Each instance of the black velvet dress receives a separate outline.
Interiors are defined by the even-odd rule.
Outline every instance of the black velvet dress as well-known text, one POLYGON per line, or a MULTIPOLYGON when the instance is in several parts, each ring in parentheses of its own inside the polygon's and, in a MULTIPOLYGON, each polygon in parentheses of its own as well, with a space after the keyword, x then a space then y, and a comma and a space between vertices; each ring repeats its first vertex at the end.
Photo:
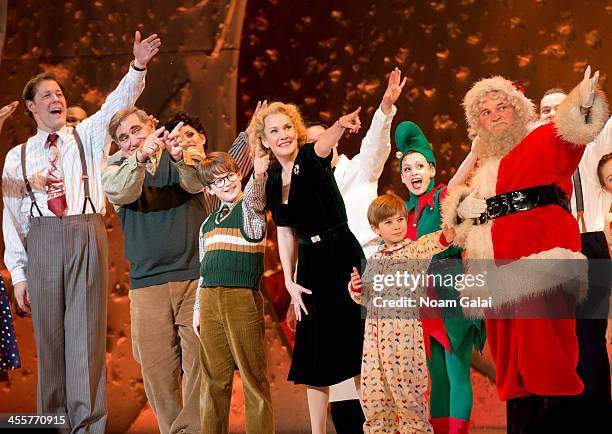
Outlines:
POLYGON ((348 227, 345 206, 335 181, 330 163, 332 156, 321 158, 317 156, 312 143, 301 146, 295 161, 287 205, 282 203, 282 168, 277 166, 270 169, 266 187, 267 205, 277 226, 290 226, 300 240, 298 254, 297 283, 312 291, 311 295, 301 294, 308 312, 297 324, 296 337, 288 379, 295 383, 319 387, 329 386, 360 374, 364 329, 360 306, 352 301, 347 288, 353 266, 360 269, 364 258, 361 246, 348 227))

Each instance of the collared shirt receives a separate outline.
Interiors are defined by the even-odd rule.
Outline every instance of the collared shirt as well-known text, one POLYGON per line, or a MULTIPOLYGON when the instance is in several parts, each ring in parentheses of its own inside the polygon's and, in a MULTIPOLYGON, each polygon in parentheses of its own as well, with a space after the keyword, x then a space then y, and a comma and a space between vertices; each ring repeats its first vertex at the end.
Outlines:
MULTIPOLYGON (((134 104, 144 88, 145 71, 136 71, 131 67, 114 91, 110 93, 99 111, 79 124, 76 129, 83 143, 89 181, 90 195, 97 212, 105 214, 105 199, 101 184, 101 174, 104 163, 104 149, 109 140, 108 131, 108 124, 112 116, 118 111, 134 104)), ((23 180, 20 155, 22 145, 18 145, 9 151, 6 157, 2 178, 4 208, 3 213, 3 229, 5 245, 4 261, 11 274, 13 283, 17 283, 26 280, 27 255, 25 247, 25 240, 30 228, 30 213, 31 201, 26 191, 23 180)), ((64 127, 56 133, 59 135, 57 143, 61 157, 67 205, 65 215, 81 214, 85 200, 82 179, 82 169, 78 148, 72 132, 72 127, 64 127)), ((27 144, 26 166, 28 179, 32 188, 36 202, 43 216, 55 216, 47 207, 47 195, 45 189, 49 164, 47 138, 50 133, 39 129, 36 135, 28 139, 27 144)), ((92 208, 88 205, 85 213, 93 213, 92 208)), ((38 217, 38 212, 34 208, 33 215, 38 217)))
MULTIPOLYGON (((586 149, 580 162, 578 168, 580 176, 583 195, 584 211, 584 221, 587 232, 603 231, 606 217, 612 202, 612 195, 606 193, 600 183, 597 171, 597 167, 600 160, 605 154, 612 152, 612 117, 610 117, 600 133, 593 142, 586 145, 586 149)), ((577 217, 575 185, 574 187, 574 193, 571 198, 571 204, 572 214, 577 217)), ((579 224, 580 229, 582 233, 582 225, 579 224)))

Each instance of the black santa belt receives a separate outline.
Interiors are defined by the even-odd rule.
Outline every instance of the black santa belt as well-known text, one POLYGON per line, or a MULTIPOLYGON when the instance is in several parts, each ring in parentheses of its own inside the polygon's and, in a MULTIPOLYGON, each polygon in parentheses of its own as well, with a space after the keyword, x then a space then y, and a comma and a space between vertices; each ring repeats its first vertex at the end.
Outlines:
POLYGON ((570 198, 563 190, 554 184, 533 187, 525 189, 517 190, 494 196, 486 200, 487 205, 487 209, 480 217, 476 219, 476 224, 483 224, 491 220, 519 212, 527 211, 536 208, 551 205, 556 205, 561 207, 571 214, 570 202, 570 198))

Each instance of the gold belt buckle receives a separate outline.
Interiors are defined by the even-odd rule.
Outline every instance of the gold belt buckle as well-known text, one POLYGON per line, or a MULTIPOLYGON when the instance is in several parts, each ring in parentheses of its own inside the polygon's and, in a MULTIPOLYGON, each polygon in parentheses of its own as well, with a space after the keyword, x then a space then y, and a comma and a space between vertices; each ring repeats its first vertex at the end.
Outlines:
POLYGON ((315 236, 310 237, 311 242, 313 243, 320 242, 321 240, 320 236, 319 235, 315 235, 315 236))

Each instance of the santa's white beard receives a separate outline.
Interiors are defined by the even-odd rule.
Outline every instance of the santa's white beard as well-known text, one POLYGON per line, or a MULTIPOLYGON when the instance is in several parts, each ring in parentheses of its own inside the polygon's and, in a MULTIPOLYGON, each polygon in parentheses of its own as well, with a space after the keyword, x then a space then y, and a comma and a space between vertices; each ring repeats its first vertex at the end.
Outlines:
POLYGON ((524 139, 528 132, 527 126, 516 116, 505 129, 498 131, 490 131, 481 126, 477 131, 479 142, 479 152, 478 157, 483 159, 494 158, 498 158, 506 155, 524 139))

